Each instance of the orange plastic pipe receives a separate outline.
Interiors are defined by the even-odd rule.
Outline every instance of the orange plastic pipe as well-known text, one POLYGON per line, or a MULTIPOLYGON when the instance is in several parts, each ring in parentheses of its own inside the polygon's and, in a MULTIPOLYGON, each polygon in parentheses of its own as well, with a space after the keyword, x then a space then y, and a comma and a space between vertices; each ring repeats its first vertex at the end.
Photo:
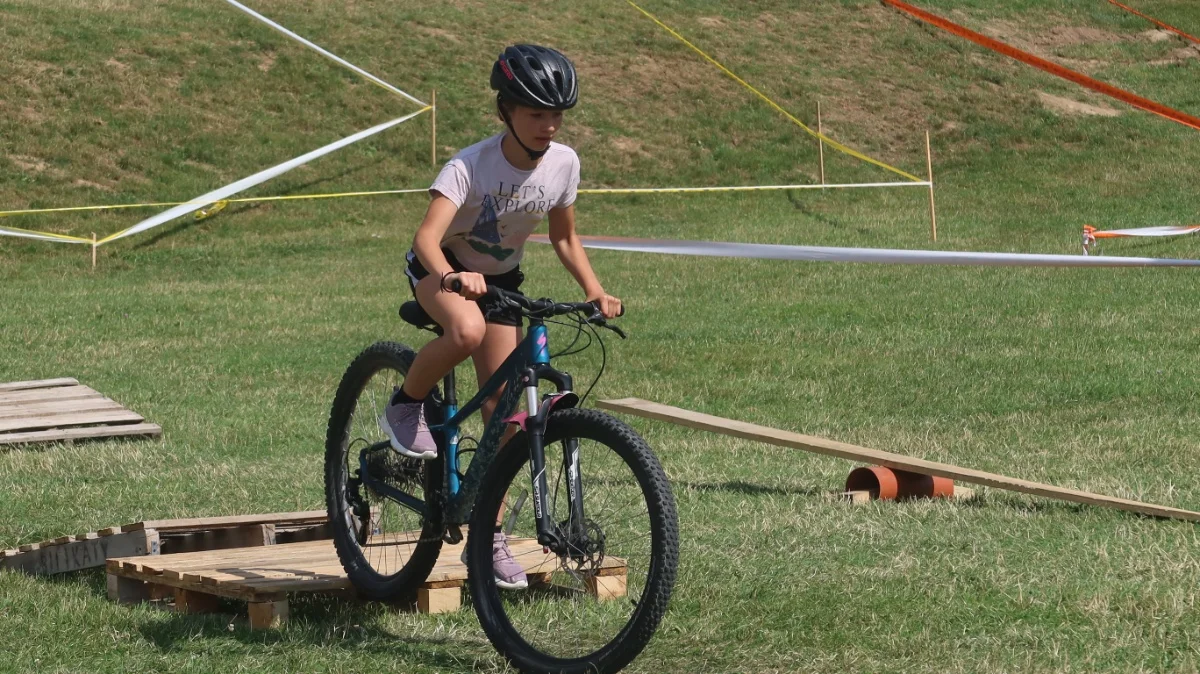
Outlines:
POLYGON ((899 493, 899 483, 895 471, 889 468, 878 466, 870 467, 860 467, 853 470, 847 478, 845 491, 866 491, 870 493, 872 500, 895 500, 899 493))
POLYGON ((883 500, 925 498, 943 498, 953 496, 954 486, 952 479, 877 466, 855 468, 847 478, 845 491, 868 491, 873 500, 883 500))
POLYGON ((993 39, 899 0, 882 0, 882 1, 923 21, 996 52, 1010 57, 1118 100, 1200 131, 1200 119, 1116 87, 993 39))

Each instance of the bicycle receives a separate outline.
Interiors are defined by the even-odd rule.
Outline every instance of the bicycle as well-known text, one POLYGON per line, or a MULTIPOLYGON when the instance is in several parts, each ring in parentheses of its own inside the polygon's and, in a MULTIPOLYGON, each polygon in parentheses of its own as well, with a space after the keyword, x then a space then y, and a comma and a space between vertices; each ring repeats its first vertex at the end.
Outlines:
MULTIPOLYGON (((404 457, 392 450, 377 421, 394 388, 401 385, 415 354, 411 348, 394 342, 375 343, 355 358, 343 376, 332 407, 326 443, 326 498, 334 542, 344 570, 361 595, 377 601, 409 597, 430 575, 444 544, 459 545, 466 524, 465 558, 472 604, 489 641, 514 667, 527 672, 615 672, 631 662, 649 642, 664 615, 674 585, 678 556, 678 527, 672 490, 657 458, 632 428, 602 411, 578 408, 602 374, 607 358, 598 327, 625 334, 608 323, 593 303, 559 303, 488 287, 490 296, 519 309, 530 323, 522 342, 473 398, 459 409, 453 370, 426 400, 425 412, 439 449, 436 458, 426 461, 404 457), (599 373, 582 398, 573 391, 572 376, 551 367, 547 322, 577 327, 573 343, 560 356, 583 351, 595 337, 604 354, 599 373), (522 592, 500 591, 492 575, 492 537, 501 520, 515 558, 526 568, 530 587, 522 592), (474 448, 459 429, 487 398, 503 388, 496 408, 474 448), (561 443, 561 465, 548 468, 545 449, 561 443), (519 428, 502 448, 498 446, 509 424, 519 428), (555 391, 539 395, 538 384, 551 383, 555 391), (525 465, 530 471, 526 488, 518 478, 525 465), (576 349, 582 335, 589 341, 576 349)), ((414 300, 402 305, 399 315, 411 325, 440 334, 440 329, 414 300)))

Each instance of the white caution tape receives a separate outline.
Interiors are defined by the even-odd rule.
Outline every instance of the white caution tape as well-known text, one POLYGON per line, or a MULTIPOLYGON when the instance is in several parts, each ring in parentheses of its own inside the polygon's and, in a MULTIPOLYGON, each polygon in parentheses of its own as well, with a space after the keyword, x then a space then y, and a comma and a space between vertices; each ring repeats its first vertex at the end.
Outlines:
POLYGON ((1097 238, 1120 237, 1160 237, 1184 235, 1200 231, 1200 226, 1160 226, 1152 227, 1096 231, 1091 233, 1097 238))
POLYGON ((25 230, 0 227, 0 235, 63 243, 84 244, 92 245, 92 241, 82 239, 77 237, 61 236, 55 236, 50 234, 25 230))
POLYGON ((224 0, 229 4, 285 35, 301 43, 328 58, 392 92, 397 94, 423 107, 429 105, 424 102, 337 56, 266 17, 234 0, 224 0))
POLYGON ((144 220, 130 228, 103 239, 100 243, 105 243, 145 231, 174 219, 191 213, 292 170, 313 160, 400 124, 424 112, 427 108, 362 131, 313 151, 193 199, 189 202, 172 208, 144 220))
MULTIPOLYGON (((585 248, 662 254, 778 260, 918 265, 1056 267, 1200 267, 1200 260, 1035 254, 854 248, 760 244, 581 236, 581 242, 585 248)), ((545 235, 535 235, 528 240, 539 243, 550 243, 545 235)))

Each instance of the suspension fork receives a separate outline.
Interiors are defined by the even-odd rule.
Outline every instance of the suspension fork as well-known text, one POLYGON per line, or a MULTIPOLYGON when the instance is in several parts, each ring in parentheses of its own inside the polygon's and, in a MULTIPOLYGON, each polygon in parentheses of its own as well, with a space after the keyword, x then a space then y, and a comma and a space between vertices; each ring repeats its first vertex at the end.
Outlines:
POLYGON ((526 408, 526 425, 530 454, 530 466, 533 496, 534 513, 537 527, 537 539, 540 544, 557 552, 561 549, 562 545, 550 512, 544 442, 546 423, 549 413, 551 401, 547 400, 544 404, 538 398, 538 378, 533 368, 527 368, 521 376, 526 408))
POLYGON ((572 538, 586 535, 585 519, 583 505, 583 487, 580 469, 579 448, 579 442, 577 438, 567 438, 562 441, 563 451, 564 474, 568 476, 568 491, 571 529, 568 533, 572 538))
POLYGON ((571 376, 544 366, 524 370, 521 376, 526 409, 524 426, 528 439, 535 518, 539 543, 557 553, 566 553, 569 542, 585 534, 583 503, 583 491, 577 438, 563 439, 563 469, 568 478, 569 530, 563 532, 553 518, 546 473, 545 433, 552 408, 565 399, 571 407, 578 399, 571 390, 571 376), (558 392, 538 400, 539 376, 557 385, 558 392))

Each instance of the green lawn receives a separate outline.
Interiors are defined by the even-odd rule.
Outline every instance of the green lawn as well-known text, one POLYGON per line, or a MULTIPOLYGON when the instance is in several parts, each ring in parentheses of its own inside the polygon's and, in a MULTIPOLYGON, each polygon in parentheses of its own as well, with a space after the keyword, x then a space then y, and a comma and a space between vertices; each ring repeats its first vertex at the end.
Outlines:
MULTIPOLYGON (((925 458, 1188 509, 1200 509, 1200 483, 1191 475, 1200 429, 1194 381, 1200 371, 1194 308, 1200 277, 1188 270, 1076 270, 903 267, 686 258, 596 251, 590 256, 606 288, 627 301, 629 341, 610 340, 608 368, 593 396, 633 396, 925 458)), ((400 268, 426 199, 411 195, 234 206, 204 222, 185 219, 102 248, 95 273, 85 247, 0 238, 0 381, 74 376, 164 426, 162 441, 91 443, 0 452, 0 547, 147 519, 322 508, 323 435, 335 385, 352 356, 375 340, 424 341, 394 315, 408 293, 400 268)), ((631 672, 1196 671, 1200 666, 1199 559, 1194 526, 986 490, 976 502, 885 504, 853 508, 829 500, 853 465, 631 418, 662 459, 678 497, 682 552, 676 597, 659 633, 631 672)), ((1200 135, 987 52, 865 0, 817 3, 656 0, 643 5, 807 122, 819 98, 832 136, 909 172, 924 173, 924 129, 933 130, 940 241, 930 243, 924 190, 580 197, 578 215, 583 234, 851 246, 1077 253, 1083 223, 1106 228, 1195 223, 1200 135), (1042 106, 1037 91, 1119 109, 1120 117, 1060 116, 1042 106)), ((345 72, 217 1, 0 0, 0 209, 187 199, 416 108, 345 72)), ((577 60, 583 79, 581 107, 569 114, 564 140, 580 150, 586 188, 815 182, 818 150, 809 138, 624 3, 312 3, 272 0, 253 7, 420 98, 436 88, 441 158, 497 129, 485 74, 503 42, 553 43, 577 60)), ((251 634, 236 602, 225 616, 187 617, 108 602, 101 572, 47 579, 0 574, 0 610, 10 636, 0 646, 0 671, 504 671, 470 610, 432 618, 328 599, 295 599, 287 629, 251 634)), ((923 0, 921 6, 1187 112, 1200 112, 1200 52, 1104 2, 923 0)), ((258 195, 427 186, 432 178, 428 115, 257 188, 258 195)), ((3 225, 102 237, 131 225, 149 212, 0 218, 3 225)), ((574 299, 579 293, 548 247, 529 246, 529 293, 574 299)), ((1200 242, 1187 239, 1103 242, 1105 254, 1200 258, 1200 242)), ((1137 8, 1194 34, 1200 31, 1200 9, 1182 0, 1138 0, 1137 8)), ((887 172, 826 153, 830 181, 889 180, 887 172)), ((595 376, 599 350, 561 362, 582 381, 595 376)))

